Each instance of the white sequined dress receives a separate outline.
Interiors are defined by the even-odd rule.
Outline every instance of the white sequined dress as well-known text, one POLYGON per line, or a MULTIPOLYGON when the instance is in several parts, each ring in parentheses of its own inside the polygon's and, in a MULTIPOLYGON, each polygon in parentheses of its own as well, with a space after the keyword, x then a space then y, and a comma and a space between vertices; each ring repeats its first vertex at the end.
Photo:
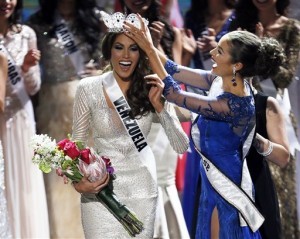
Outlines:
MULTIPOLYGON (((114 182, 114 191, 120 201, 126 205, 135 212, 137 216, 144 224, 145 230, 136 238, 153 238, 155 213, 156 213, 157 195, 157 184, 148 169, 140 161, 138 154, 121 121, 117 113, 114 109, 109 108, 104 95, 102 83, 103 78, 112 74, 112 71, 101 76, 87 78, 81 81, 77 90, 74 107, 73 139, 77 140, 86 141, 90 128, 93 133, 95 148, 100 154, 109 157, 116 172, 117 178, 114 182)), ((129 238, 128 234, 122 226, 102 204, 96 201, 94 195, 83 194, 81 198, 81 205, 82 219, 85 237, 90 239, 95 238, 115 239, 120 238, 129 238)), ((163 111, 157 114, 151 113, 137 120, 142 132, 147 136, 150 130, 152 122, 160 122, 163 126, 169 139, 171 144, 178 153, 184 152, 188 146, 188 138, 182 129, 174 111, 167 111, 166 106, 163 111)))
MULTIPOLYGON (((0 115, 0 140, 2 141, 5 170, 5 180, 8 215, 13 238, 49 238, 49 230, 48 213, 43 175, 36 165, 32 164, 33 150, 30 146, 31 137, 35 134, 35 123, 29 112, 25 109, 9 80, 7 80, 6 85, 5 110, 0 115)), ((40 76, 40 70, 38 65, 31 67, 27 73, 22 72, 21 67, 25 56, 29 49, 36 48, 36 36, 34 32, 29 26, 22 25, 20 32, 15 32, 9 31, 3 40, 2 44, 4 45, 23 77, 24 86, 28 95, 34 95, 40 88, 41 81, 40 76)))
POLYGON ((0 221, 0 238, 7 238, 5 239, 12 238, 12 237, 10 229, 10 225, 8 221, 7 204, 5 194, 5 188, 4 177, 5 167, 4 163, 2 147, 1 140, 0 141, 0 202, 1 200, 0 209, 0 216, 1 214, 0 221))

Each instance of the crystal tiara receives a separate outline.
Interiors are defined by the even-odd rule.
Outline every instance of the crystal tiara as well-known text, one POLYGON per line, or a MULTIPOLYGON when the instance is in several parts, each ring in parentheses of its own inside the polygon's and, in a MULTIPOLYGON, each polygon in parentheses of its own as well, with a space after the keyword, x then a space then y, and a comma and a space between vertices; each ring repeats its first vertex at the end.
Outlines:
MULTIPOLYGON (((120 12, 117 12, 113 14, 109 14, 103 11, 100 11, 101 16, 104 23, 108 29, 109 32, 120 32, 124 31, 123 27, 123 23, 125 20, 129 22, 135 26, 135 27, 140 29, 141 27, 141 25, 138 17, 136 14, 132 13, 127 16, 120 12)), ((145 25, 148 25, 148 21, 144 18, 143 19, 145 25)))

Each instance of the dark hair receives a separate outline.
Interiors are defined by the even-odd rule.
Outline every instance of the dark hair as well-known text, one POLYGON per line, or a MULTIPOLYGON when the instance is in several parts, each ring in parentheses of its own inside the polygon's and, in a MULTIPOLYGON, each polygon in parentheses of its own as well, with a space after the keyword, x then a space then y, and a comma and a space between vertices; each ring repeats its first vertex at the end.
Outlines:
MULTIPOLYGON (((126 93, 128 103, 131 108, 131 118, 137 118, 146 115, 150 112, 155 112, 154 108, 151 103, 148 96, 150 86, 147 85, 145 80, 143 79, 145 75, 150 74, 150 68, 145 54, 139 47, 140 56, 138 65, 134 71, 131 82, 130 81, 130 86, 126 93)), ((107 62, 111 60, 111 50, 117 36, 124 33, 107 32, 102 41, 102 55, 103 59, 107 62)))
POLYGON ((12 14, 8 19, 9 27, 18 32, 21 30, 21 26, 20 25, 22 21, 22 16, 23 2, 22 0, 18 0, 16 5, 12 14), (14 29, 14 27, 17 27, 17 29, 14 29))
MULTIPOLYGON (((87 45, 88 51, 91 56, 97 57, 98 52, 94 50, 99 48, 99 43, 101 32, 100 23, 95 13, 96 5, 95 0, 75 0, 76 8, 76 15, 74 23, 74 27, 75 33, 78 33, 83 40, 88 43, 87 45)), ((39 0, 40 10, 31 17, 29 21, 35 18, 38 23, 45 23, 50 25, 54 24, 55 17, 55 13, 57 9, 58 1, 60 0, 39 0)), ((53 28, 49 33, 54 35, 54 25, 53 28)))
MULTIPOLYGON (((209 1, 211 0, 191 0, 191 5, 189 9, 186 13, 185 18, 185 27, 189 27, 193 26, 198 29, 192 29, 192 30, 194 34, 196 33, 195 37, 199 37, 201 32, 205 29, 207 25, 206 21, 206 17, 209 12, 208 13, 209 7, 209 1), (191 21, 194 23, 187 23, 186 21, 191 21)), ((229 9, 233 9, 235 4, 235 0, 224 0, 225 6, 229 9)))
MULTIPOLYGON (((235 6, 235 19, 232 23, 230 28, 231 30, 235 30, 239 28, 255 33, 256 27, 255 27, 259 19, 258 15, 259 11, 255 5, 254 4, 252 0, 238 0, 235 6)), ((290 3, 290 0, 276 0, 276 9, 278 14, 286 16, 287 14, 287 10, 290 3)))
MULTIPOLYGON (((152 1, 144 16, 143 17, 147 19, 149 22, 149 26, 152 22, 156 21, 160 21, 165 24, 164 29, 164 30, 162 38, 160 42, 165 54, 167 55, 169 59, 174 60, 172 51, 172 47, 175 39, 175 34, 172 26, 167 19, 165 19, 163 15, 161 13, 161 1, 159 0, 152 0, 152 1)), ((131 11, 125 4, 124 0, 119 0, 123 10, 126 6, 127 15, 131 13, 131 11)))
POLYGON ((246 31, 232 31, 227 34, 228 40, 231 47, 230 53, 232 58, 232 63, 241 62, 243 65, 242 69, 237 72, 243 77, 251 77, 256 75, 261 76, 264 78, 275 75, 285 60, 285 56, 284 51, 282 47, 278 41, 273 38, 265 38, 261 39, 254 34, 246 31))

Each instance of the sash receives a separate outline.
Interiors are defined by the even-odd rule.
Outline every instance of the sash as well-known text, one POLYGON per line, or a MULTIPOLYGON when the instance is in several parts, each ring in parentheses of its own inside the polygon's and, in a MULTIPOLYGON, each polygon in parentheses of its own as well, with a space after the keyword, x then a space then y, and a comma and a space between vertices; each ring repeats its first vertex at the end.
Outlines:
POLYGON ((104 74, 103 75, 104 79, 103 80, 103 85, 107 94, 109 98, 113 104, 119 117, 134 145, 136 150, 140 157, 142 164, 146 166, 151 174, 155 183, 157 180, 155 159, 152 151, 146 140, 146 139, 136 120, 129 117, 129 113, 131 109, 113 75, 113 72, 109 72, 104 74))
POLYGON ((16 94, 20 101, 23 107, 27 113, 29 117, 31 125, 33 130, 35 130, 35 121, 33 108, 32 103, 25 88, 24 84, 24 80, 19 71, 19 69, 14 60, 8 51, 3 44, 0 44, 0 51, 2 52, 6 55, 8 63, 8 79, 14 94, 16 94))
POLYGON ((80 50, 77 46, 73 35, 69 29, 65 21, 59 16, 56 16, 57 19, 55 27, 55 33, 57 37, 59 42, 61 43, 64 49, 64 54, 69 57, 76 71, 78 76, 85 70, 85 61, 83 56, 80 50))
POLYGON ((289 152, 293 155, 295 155, 296 150, 300 151, 300 145, 296 135, 296 133, 290 118, 291 106, 288 89, 287 88, 283 89, 283 94, 281 95, 277 92, 276 88, 273 82, 269 77, 268 79, 261 81, 260 80, 260 85, 264 93, 273 97, 276 98, 283 112, 284 116, 286 129, 287 131, 287 135, 289 143, 289 152))
POLYGON ((191 133, 194 146, 196 150, 201 157, 201 161, 205 170, 208 179, 213 188, 230 204, 236 208, 239 212, 240 224, 242 226, 249 226, 253 232, 257 231, 264 221, 264 217, 260 213, 254 204, 254 201, 252 189, 253 186, 250 174, 248 169, 246 160, 245 159, 248 152, 252 143, 253 138, 255 134, 255 126, 251 131, 246 140, 243 146, 243 158, 242 179, 240 187, 233 182, 224 174, 207 158, 201 153, 200 144, 201 143, 195 144, 195 142, 200 142, 201 135, 196 123, 199 117, 199 115, 194 122, 191 129, 191 133))

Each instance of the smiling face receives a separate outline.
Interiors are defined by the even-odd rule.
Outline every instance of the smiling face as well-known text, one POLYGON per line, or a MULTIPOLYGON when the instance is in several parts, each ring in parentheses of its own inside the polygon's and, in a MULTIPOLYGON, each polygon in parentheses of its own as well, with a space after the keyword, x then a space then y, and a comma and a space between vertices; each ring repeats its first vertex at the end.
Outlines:
POLYGON ((144 14, 149 8, 153 0, 124 0, 124 3, 127 8, 133 13, 138 13, 143 16, 144 14))
POLYGON ((114 73, 123 81, 127 81, 131 80, 132 76, 133 73, 136 68, 137 65, 140 57, 140 54, 138 46, 133 40, 125 35, 126 34, 121 33, 116 37, 111 49, 111 57, 110 61, 113 68, 114 73))
POLYGON ((0 0, 0 18, 3 19, 3 18, 7 19, 12 15, 17 4, 17 0, 0 0))
POLYGON ((278 0, 252 0, 253 3, 257 9, 261 11, 271 9, 276 8, 276 1, 278 0))
POLYGON ((233 65, 231 58, 230 49, 231 49, 229 44, 228 43, 229 39, 226 35, 222 37, 218 43, 217 47, 210 51, 211 56, 214 63, 212 67, 212 73, 219 76, 223 78, 230 77, 232 78, 233 70, 233 65))

